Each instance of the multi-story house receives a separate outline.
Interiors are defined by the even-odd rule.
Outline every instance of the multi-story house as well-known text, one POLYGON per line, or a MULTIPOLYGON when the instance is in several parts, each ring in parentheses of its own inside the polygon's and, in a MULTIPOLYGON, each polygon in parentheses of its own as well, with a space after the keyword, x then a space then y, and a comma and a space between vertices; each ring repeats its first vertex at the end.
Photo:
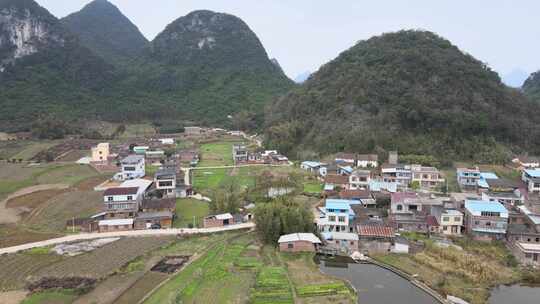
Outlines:
POLYGON ((319 231, 324 232, 353 232, 353 228, 351 225, 354 219, 355 215, 354 211, 351 207, 350 202, 342 200, 332 200, 328 199, 325 204, 326 207, 320 208, 320 217, 316 220, 319 231))
POLYGON ((362 168, 374 168, 378 167, 379 163, 378 162, 378 155, 376 154, 362 154, 357 156, 357 167, 362 168))
POLYGON ((534 196, 523 205, 519 207, 523 220, 517 223, 509 225, 507 236, 507 240, 514 255, 524 264, 540 267, 540 197, 534 196))
POLYGON ((438 169, 434 167, 427 167, 419 165, 411 165, 411 169, 412 173, 411 182, 418 182, 421 188, 427 188, 427 189, 436 187, 444 183, 445 179, 442 176, 438 169))
POLYGON ((369 186, 371 178, 371 171, 367 170, 355 170, 350 174, 349 179, 349 189, 352 190, 364 190, 369 189, 369 186))
POLYGON ((142 199, 142 197, 139 193, 139 187, 118 187, 116 188, 110 188, 105 191, 103 196, 105 211, 107 213, 106 218, 133 218, 139 210, 142 199))
MULTIPOLYGON (((326 165, 322 163, 314 161, 305 161, 300 164, 301 169, 314 173, 320 173, 320 169, 326 165)), ((326 174, 327 173, 323 174, 326 175, 326 174)))
POLYGON ((127 180, 131 179, 140 178, 145 176, 145 160, 144 156, 140 155, 130 155, 125 158, 121 160, 121 177, 123 180, 127 180))
POLYGON ((91 161, 94 162, 107 162, 108 158, 110 154, 110 147, 109 143, 100 143, 94 147, 91 148, 91 161))
POLYGON ((480 179, 480 175, 481 173, 478 167, 473 167, 475 168, 457 168, 457 181, 459 185, 463 188, 476 188, 478 180, 480 179))
POLYGON ((524 169, 522 173, 522 181, 526 183, 528 192, 532 193, 537 192, 535 193, 540 193, 540 169, 524 169))
POLYGON ((483 201, 498 202, 502 204, 507 208, 511 208, 513 206, 518 206, 523 204, 525 198, 522 194, 520 189, 509 188, 507 191, 485 191, 481 193, 481 197, 483 201))
POLYGON ((177 171, 173 168, 164 168, 159 170, 155 173, 154 180, 155 185, 156 189, 161 191, 165 196, 170 197, 176 197, 176 189, 177 185, 176 178, 177 171))
POLYGON ((248 151, 246 146, 242 144, 234 144, 232 149, 233 159, 236 165, 236 163, 248 162, 248 151))
POLYGON ((432 206, 431 210, 431 214, 437 219, 438 224, 438 230, 437 232, 445 235, 449 235, 454 236, 461 235, 462 231, 464 217, 463 213, 457 210, 453 209, 446 209, 442 206, 432 206))
POLYGON ((535 169, 540 167, 540 158, 536 157, 526 156, 519 156, 515 158, 512 161, 515 165, 521 169, 535 169))
POLYGON ((356 154, 350 153, 338 153, 335 157, 335 162, 336 164, 345 165, 355 166, 356 164, 356 154))
POLYGON ((499 202, 495 202, 472 200, 465 200, 465 225, 467 233, 471 235, 474 239, 481 240, 501 240, 505 238, 508 224, 509 214, 508 210, 499 202))
POLYGON ((410 184, 412 180, 412 173, 410 165, 397 164, 391 165, 393 164, 384 164, 381 169, 381 176, 384 182, 396 183, 399 187, 403 188, 407 188, 410 184))
POLYGON ((428 223, 428 217, 433 206, 444 206, 446 201, 450 199, 449 198, 422 196, 416 193, 408 192, 397 192, 391 194, 391 206, 390 208, 389 219, 394 228, 398 230, 422 232, 428 232, 429 230, 430 223, 428 223))

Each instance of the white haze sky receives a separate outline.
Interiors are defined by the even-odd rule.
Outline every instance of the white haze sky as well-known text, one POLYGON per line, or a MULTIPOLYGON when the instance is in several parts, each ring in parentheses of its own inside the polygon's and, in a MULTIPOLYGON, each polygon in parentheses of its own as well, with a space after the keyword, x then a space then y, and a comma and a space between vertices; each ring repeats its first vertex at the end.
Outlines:
MULTIPOLYGON (((378 34, 405 29, 423 29, 432 31, 448 39, 462 50, 487 63, 510 83, 540 69, 540 20, 540 0, 407 0, 332 0, 124 0, 110 0, 134 23, 150 41, 168 24, 194 10, 205 9, 232 14, 242 18, 260 38, 270 57, 277 59, 289 77, 293 78, 307 71, 314 72, 323 64, 331 60, 360 40, 364 40, 378 34)), ((60 18, 79 10, 91 0, 36 0, 56 16, 60 18)))

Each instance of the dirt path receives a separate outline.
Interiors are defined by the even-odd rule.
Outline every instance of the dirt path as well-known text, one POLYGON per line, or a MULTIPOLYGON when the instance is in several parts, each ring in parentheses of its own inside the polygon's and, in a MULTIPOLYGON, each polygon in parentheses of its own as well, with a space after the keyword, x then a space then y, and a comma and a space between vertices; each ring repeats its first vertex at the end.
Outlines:
POLYGON ((27 291, 10 291, 8 292, 0 292, 0 303, 5 304, 18 304, 22 302, 26 297, 28 293, 27 291))
POLYGON ((38 185, 24 188, 13 193, 9 195, 4 200, 0 201, 0 224, 12 224, 17 223, 20 219, 19 215, 22 211, 16 208, 7 208, 6 205, 9 200, 17 197, 29 194, 40 191, 55 189, 65 189, 69 188, 69 185, 63 184, 48 184, 46 185, 38 185))

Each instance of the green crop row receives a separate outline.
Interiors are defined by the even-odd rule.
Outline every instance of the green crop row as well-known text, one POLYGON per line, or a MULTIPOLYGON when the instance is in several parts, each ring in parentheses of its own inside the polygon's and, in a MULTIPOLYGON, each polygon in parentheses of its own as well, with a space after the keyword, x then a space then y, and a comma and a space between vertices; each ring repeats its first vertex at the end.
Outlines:
POLYGON ((309 285, 296 288, 297 295, 301 297, 310 297, 330 295, 341 294, 346 294, 350 293, 349 288, 342 282, 335 283, 315 285, 309 285))

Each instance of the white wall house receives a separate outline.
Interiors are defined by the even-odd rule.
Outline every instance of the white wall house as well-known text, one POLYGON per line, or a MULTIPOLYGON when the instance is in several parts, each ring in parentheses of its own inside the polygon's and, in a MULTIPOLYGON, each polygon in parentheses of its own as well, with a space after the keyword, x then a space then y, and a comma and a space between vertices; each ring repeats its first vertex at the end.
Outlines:
POLYGON ((378 167, 379 163, 378 162, 378 155, 376 154, 365 154, 363 155, 358 155, 357 158, 357 167, 362 168, 374 168, 378 167))
POLYGON ((110 154, 110 147, 109 143, 100 143, 94 147, 91 148, 91 161, 94 162, 106 162, 110 154))
POLYGON ((145 176, 145 160, 144 156, 140 155, 130 155, 121 161, 121 176, 123 180, 127 180, 131 179, 140 178, 145 176))
POLYGON ((349 177, 349 189, 352 190, 364 190, 369 189, 369 186, 371 178, 371 172, 368 170, 354 170, 349 177))

